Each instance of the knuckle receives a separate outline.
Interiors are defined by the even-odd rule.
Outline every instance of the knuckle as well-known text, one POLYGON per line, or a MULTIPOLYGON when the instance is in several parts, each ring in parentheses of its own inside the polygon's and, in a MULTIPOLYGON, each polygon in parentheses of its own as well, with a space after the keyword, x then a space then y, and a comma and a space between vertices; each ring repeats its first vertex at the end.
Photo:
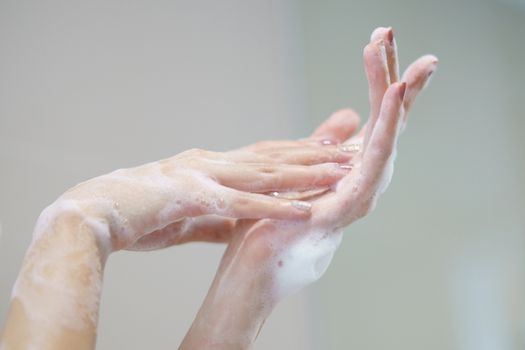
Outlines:
POLYGON ((181 153, 178 155, 182 158, 191 157, 202 157, 204 156, 206 151, 202 149, 196 148, 192 148, 181 153))
POLYGON ((168 175, 170 175, 171 174, 173 169, 172 164, 170 161, 164 160, 159 162, 159 166, 161 174, 168 175))
POLYGON ((276 160, 281 160, 283 157, 283 153, 278 151, 274 151, 272 152, 271 152, 267 155, 269 159, 276 160))
POLYGON ((185 158, 184 161, 186 165, 192 168, 196 168, 201 162, 202 160, 200 157, 196 156, 189 156, 185 158))
POLYGON ((237 196, 237 197, 234 202, 231 205, 233 208, 238 209, 247 207, 253 204, 253 200, 250 197, 246 196, 237 196))
POLYGON ((271 175, 275 175, 277 172, 277 171, 276 167, 268 165, 260 167, 259 167, 258 171, 263 174, 271 175))

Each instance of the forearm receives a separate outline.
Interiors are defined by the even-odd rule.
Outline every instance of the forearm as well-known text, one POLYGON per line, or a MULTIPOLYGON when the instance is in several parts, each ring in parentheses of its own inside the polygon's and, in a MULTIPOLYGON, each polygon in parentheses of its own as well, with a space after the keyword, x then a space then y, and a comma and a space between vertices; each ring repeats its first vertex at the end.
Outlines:
POLYGON ((214 281, 200 310, 181 347, 183 349, 247 349, 251 347, 266 319, 277 304, 287 296, 296 292, 319 278, 324 273, 341 241, 342 232, 324 227, 312 227, 308 223, 267 220, 260 220, 254 224, 246 223, 237 228, 222 260, 214 281))
POLYGON ((258 283, 245 278, 246 285, 230 283, 227 294, 219 289, 209 293, 195 320, 182 343, 179 349, 248 349, 255 341, 259 332, 272 309, 271 305, 265 305, 266 300, 262 300, 258 292, 252 286, 258 283))
MULTIPOLYGON (((217 273, 208 293, 192 325, 179 349, 248 349, 252 345, 265 321, 275 306, 273 295, 273 287, 272 276, 261 272, 264 267, 258 263, 265 259, 255 256, 253 249, 246 247, 256 243, 244 236, 250 231, 234 233, 235 238, 230 244, 223 257, 217 273)), ((266 255, 268 251, 257 250, 260 255, 266 255)))
POLYGON ((0 346, 2 350, 37 348, 40 349, 93 349, 95 345, 97 323, 104 265, 107 252, 99 237, 102 222, 87 221, 80 213, 71 211, 51 213, 40 219, 36 229, 37 233, 27 253, 13 291, 11 304, 0 346))

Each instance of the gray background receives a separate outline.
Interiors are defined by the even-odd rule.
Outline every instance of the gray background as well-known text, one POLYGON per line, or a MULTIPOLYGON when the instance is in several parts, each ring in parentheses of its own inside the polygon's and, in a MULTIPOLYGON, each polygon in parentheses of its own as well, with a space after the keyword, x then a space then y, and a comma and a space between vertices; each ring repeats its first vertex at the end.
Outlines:
MULTIPOLYGON (((506 350, 525 348, 525 209, 524 102, 525 8, 523 1, 306 1, 34 1, 0 0, 0 324, 5 319, 10 293, 38 213, 68 187, 96 175, 166 157, 191 147, 225 150, 263 139, 303 137, 334 110, 350 105, 367 117, 367 88, 362 66, 362 49, 375 26, 393 25, 400 49, 402 68, 421 54, 434 53, 441 59, 430 88, 418 101, 400 145, 394 180, 373 215, 351 226, 327 274, 316 284, 281 304, 267 322, 255 348, 262 349, 424 349, 506 350)), ((223 250, 222 245, 192 244, 152 253, 118 253, 111 257, 106 270, 98 343, 98 349, 175 348, 189 326, 205 294, 223 250)))

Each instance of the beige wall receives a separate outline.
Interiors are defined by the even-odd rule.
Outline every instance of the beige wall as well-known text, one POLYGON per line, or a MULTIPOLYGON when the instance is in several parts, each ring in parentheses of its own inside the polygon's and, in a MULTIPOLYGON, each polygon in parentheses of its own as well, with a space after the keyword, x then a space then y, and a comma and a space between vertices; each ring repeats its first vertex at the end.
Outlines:
POLYGON ((525 3, 518 1, 373 1, 304 1, 307 110, 314 124, 336 107, 352 105, 366 117, 367 110, 366 81, 362 67, 362 49, 375 25, 393 25, 400 49, 402 68, 421 54, 435 53, 441 60, 430 87, 419 100, 411 116, 411 121, 401 140, 394 179, 375 212, 366 219, 350 228, 327 274, 308 294, 315 311, 316 349, 399 349, 516 350, 525 348, 525 138, 525 115, 523 111, 525 71, 525 3))
MULTIPOLYGON (((429 90, 419 100, 400 146, 394 181, 373 215, 350 228, 327 274, 316 285, 281 305, 267 322, 256 349, 410 349, 513 350, 525 347, 525 231, 524 140, 525 122, 523 106, 525 9, 519 1, 341 1, 99 1, 93 2, 0 0, 0 320, 5 318, 11 288, 39 211, 71 185, 98 174, 164 157, 191 147, 225 150, 264 138, 299 137, 335 109, 350 105, 367 116, 366 80, 362 70, 361 52, 371 30, 378 25, 394 25, 404 66, 418 55, 431 52, 440 56, 440 67, 429 90)), ((119 253, 110 258, 106 274, 98 345, 100 349, 175 348, 190 324, 220 259, 221 246, 195 244, 152 253, 119 253)))
MULTIPOLYGON (((32 227, 40 211, 63 191, 82 180, 121 167, 131 166, 169 156, 191 147, 225 150, 262 139, 298 137, 307 129, 303 116, 302 69, 295 63, 301 61, 297 4, 293 2, 243 1, 36 1, 0 0, 0 220, 3 232, 0 242, 0 319, 2 324, 6 314, 10 291, 32 233, 32 227)), ((175 348, 188 328, 210 284, 223 248, 215 245, 195 244, 152 253, 118 253, 110 258, 105 277, 98 344, 100 349, 140 349, 175 348)), ((259 348, 306 348, 304 298, 296 297, 277 310, 261 336, 259 348)))

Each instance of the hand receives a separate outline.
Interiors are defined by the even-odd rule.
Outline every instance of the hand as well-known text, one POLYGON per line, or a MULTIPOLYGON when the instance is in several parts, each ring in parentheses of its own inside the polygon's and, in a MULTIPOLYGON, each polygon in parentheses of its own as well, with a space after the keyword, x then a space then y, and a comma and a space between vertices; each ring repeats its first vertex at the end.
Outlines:
MULTIPOLYGON (((96 226, 101 235, 107 239, 110 251, 134 247, 135 242, 146 234, 181 224, 180 219, 210 214, 231 218, 307 219, 310 214, 309 203, 271 197, 261 193, 291 189, 300 190, 331 186, 349 171, 337 163, 349 161, 351 154, 342 151, 336 146, 318 146, 304 142, 294 147, 278 146, 268 150, 250 150, 222 153, 199 150, 191 150, 167 159, 134 168, 118 170, 112 173, 89 180, 74 187, 61 196, 55 203, 44 211, 37 226, 37 231, 44 231, 46 222, 58 212, 71 211, 79 213, 85 217, 86 223, 96 226), (300 155, 299 148, 304 149, 304 154, 300 155)), ((139 242, 134 248, 144 246, 144 242, 139 242)))
MULTIPOLYGON (((339 140, 347 139, 343 135, 350 135, 357 127, 360 121, 356 113, 350 110, 342 110, 335 113, 314 132, 311 137, 302 140, 264 141, 226 153, 240 161, 249 161, 255 159, 271 164, 285 164, 312 165, 331 162, 346 163, 352 159, 354 152, 346 147, 338 147, 339 140)), ((229 242, 232 234, 236 229, 237 219, 214 215, 203 215, 192 217, 188 217, 174 222, 165 227, 143 236, 127 250, 150 250, 163 248, 192 241, 203 241, 219 243, 229 242)), ((293 192, 301 195, 296 198, 292 198, 290 188, 286 189, 287 199, 301 199, 304 195, 313 191, 324 192, 330 188, 331 183, 338 178, 331 174, 329 178, 322 180, 316 188, 311 185, 308 192, 293 192), (324 180, 328 185, 321 186, 324 180)), ((273 191, 274 196, 277 191, 273 191)))
POLYGON ((373 32, 370 43, 364 50, 365 66, 369 82, 370 104, 370 117, 365 127, 354 137, 349 138, 353 131, 332 135, 335 142, 344 142, 352 149, 357 151, 351 162, 352 170, 337 185, 333 191, 320 195, 301 198, 313 200, 312 217, 307 221, 242 220, 225 253, 213 284, 199 313, 183 343, 182 348, 195 346, 219 348, 246 348, 254 341, 264 321, 278 301, 317 279, 325 272, 342 237, 341 229, 356 220, 368 214, 375 207, 378 197, 387 187, 392 174, 398 134, 406 125, 406 113, 436 67, 437 59, 432 56, 423 56, 412 64, 405 72, 402 83, 397 82, 398 77, 397 50, 392 30, 387 28, 378 28, 373 32), (226 306, 233 317, 223 316, 226 306))
POLYGON ((434 56, 424 56, 414 62, 403 75, 403 82, 397 82, 398 73, 397 50, 392 30, 388 28, 378 28, 373 32, 370 43, 365 47, 364 54, 365 66, 369 82, 370 100, 370 117, 365 127, 358 134, 343 142, 358 151, 351 161, 352 170, 337 185, 334 191, 312 198, 313 202, 312 217, 306 222, 279 222, 271 220, 263 220, 256 223, 244 235, 246 241, 242 243, 243 250, 252 249, 260 254, 246 253, 251 258, 263 259, 255 263, 260 267, 262 261, 273 266, 276 298, 279 299, 318 279, 325 271, 341 239, 341 229, 374 210, 379 195, 385 191, 392 177, 398 134, 404 129, 407 119, 407 112, 411 108, 417 95, 427 83, 429 77, 436 68, 437 60, 434 56), (290 265, 298 272, 289 270, 290 265), (295 277, 290 281, 290 273, 295 277), (305 274, 299 279, 302 270, 305 274))
POLYGON ((38 221, 33 242, 29 248, 13 291, 10 309, 0 347, 14 347, 52 349, 69 349, 73 343, 76 349, 94 349, 103 273, 108 254, 118 249, 152 247, 147 241, 163 246, 194 239, 211 239, 205 235, 214 235, 212 229, 241 218, 256 218, 267 217, 302 220, 310 217, 309 203, 272 197, 262 194, 271 191, 280 191, 330 188, 349 170, 338 165, 351 159, 352 154, 326 142, 313 140, 264 142, 234 152, 218 153, 199 150, 188 151, 171 158, 130 169, 124 169, 81 183, 68 191, 42 213, 38 221), (163 235, 169 228, 174 235, 163 235), (199 229, 215 222, 205 230, 199 229))

